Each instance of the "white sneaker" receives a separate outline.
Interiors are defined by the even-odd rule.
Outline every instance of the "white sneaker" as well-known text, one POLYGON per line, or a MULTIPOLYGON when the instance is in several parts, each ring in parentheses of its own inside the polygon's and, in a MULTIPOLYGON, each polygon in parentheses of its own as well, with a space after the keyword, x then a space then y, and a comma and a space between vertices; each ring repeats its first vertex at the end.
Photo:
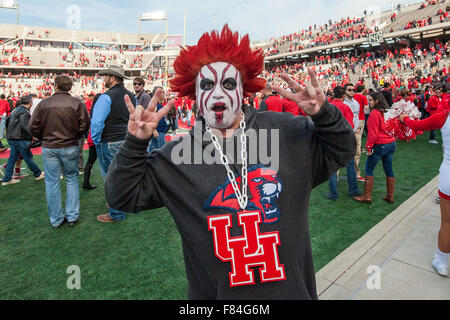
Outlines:
POLYGON ((433 139, 434 140, 429 140, 429 143, 432 144, 439 144, 439 142, 433 139))
POLYGON ((434 261, 433 259, 432 264, 432 265, 438 274, 442 276, 447 276, 448 274, 448 267, 447 265, 439 264, 438 260, 435 255, 434 261))
POLYGON ((440 204, 440 196, 436 196, 434 200, 436 202, 434 203, 440 204))
POLYGON ((3 183, 0 185, 5 186, 12 184, 15 184, 20 182, 20 180, 14 179, 11 180, 7 182, 1 182, 3 183))
POLYGON ((41 180, 45 178, 45 174, 43 170, 40 175, 41 176, 36 177, 35 180, 37 181, 41 180))

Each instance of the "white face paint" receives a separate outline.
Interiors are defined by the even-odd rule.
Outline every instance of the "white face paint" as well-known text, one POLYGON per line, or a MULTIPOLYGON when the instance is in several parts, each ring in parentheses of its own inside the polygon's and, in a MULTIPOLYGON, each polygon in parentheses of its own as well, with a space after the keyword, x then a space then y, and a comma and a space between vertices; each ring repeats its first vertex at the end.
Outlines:
POLYGON ((200 71, 196 78, 196 101, 199 109, 207 124, 214 128, 223 129, 229 128, 233 124, 234 120, 239 113, 241 109, 243 97, 243 86, 240 72, 231 64, 224 62, 216 62, 204 66, 200 71))

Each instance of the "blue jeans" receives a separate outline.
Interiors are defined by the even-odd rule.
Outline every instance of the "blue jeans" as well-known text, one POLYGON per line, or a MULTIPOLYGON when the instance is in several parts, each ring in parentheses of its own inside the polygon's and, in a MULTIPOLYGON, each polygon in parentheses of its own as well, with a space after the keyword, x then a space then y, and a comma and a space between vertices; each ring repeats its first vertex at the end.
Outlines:
MULTIPOLYGON (((354 163, 354 159, 353 159, 346 165, 347 171, 347 178, 349 191, 349 195, 353 197, 353 196, 357 196, 361 194, 360 190, 358 188, 357 183, 357 179, 356 181, 357 176, 354 163)), ((337 200, 338 196, 338 188, 337 173, 336 173, 329 179, 330 192, 328 196, 334 200, 337 200)))
POLYGON ((161 149, 165 144, 165 134, 158 131, 159 135, 157 138, 152 138, 150 141, 147 151, 148 154, 150 154, 152 150, 157 149, 161 149))
POLYGON ((5 127, 6 121, 7 116, 0 116, 0 139, 4 138, 5 127))
POLYGON ((387 177, 394 177, 393 166, 392 168, 393 157, 396 147, 396 142, 391 142, 393 143, 376 145, 373 148, 373 154, 367 158, 365 169, 365 174, 368 176, 373 176, 373 172, 377 163, 381 160, 383 164, 383 168, 387 177))
POLYGON ((10 147, 10 155, 7 164, 5 172, 5 177, 3 178, 3 182, 7 182, 12 180, 13 172, 16 163, 20 154, 21 154, 29 169, 32 171, 35 178, 40 176, 42 171, 35 162, 32 154, 30 150, 26 148, 30 145, 30 141, 26 140, 7 140, 10 147))
POLYGON ((42 157, 44 165, 45 174, 46 196, 47 206, 51 224, 56 227, 62 223, 65 216, 69 222, 78 221, 80 204, 79 197, 79 182, 78 177, 79 175, 78 166, 79 146, 67 147, 69 148, 56 149, 42 148, 42 157), (62 172, 66 180, 66 193, 65 210, 63 211, 61 198, 60 177, 62 172))
MULTIPOLYGON (((105 180, 110 165, 114 157, 118 152, 123 142, 123 140, 115 142, 102 142, 96 146, 97 156, 101 174, 104 181, 105 180)), ((124 212, 110 208, 109 215, 113 220, 125 220, 126 216, 125 212, 124 212)))

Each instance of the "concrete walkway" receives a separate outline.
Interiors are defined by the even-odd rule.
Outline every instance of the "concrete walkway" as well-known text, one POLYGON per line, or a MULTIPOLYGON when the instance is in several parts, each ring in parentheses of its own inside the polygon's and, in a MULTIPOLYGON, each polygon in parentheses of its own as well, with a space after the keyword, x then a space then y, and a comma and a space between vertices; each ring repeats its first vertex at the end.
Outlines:
POLYGON ((415 300, 419 299, 434 300, 450 300, 450 278, 438 276, 431 265, 434 253, 437 247, 437 236, 440 225, 440 207, 433 201, 437 194, 438 177, 436 177, 374 227, 367 233, 319 271, 316 276, 318 294, 320 300, 345 300, 349 299, 360 300, 415 300))

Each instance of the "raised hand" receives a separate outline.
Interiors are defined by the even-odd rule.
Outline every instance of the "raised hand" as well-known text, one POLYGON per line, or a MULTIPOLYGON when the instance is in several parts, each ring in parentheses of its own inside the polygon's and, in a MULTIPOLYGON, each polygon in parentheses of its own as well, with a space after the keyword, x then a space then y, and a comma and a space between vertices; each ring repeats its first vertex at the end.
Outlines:
POLYGON ((139 104, 135 109, 128 95, 124 95, 124 99, 127 107, 130 114, 128 125, 128 129, 129 133, 136 137, 140 139, 148 139, 153 136, 157 137, 157 133, 156 128, 159 122, 168 112, 174 105, 174 99, 170 100, 163 108, 156 112, 157 105, 161 100, 162 94, 161 96, 162 89, 158 88, 146 109, 145 109, 139 104))
POLYGON ((280 76, 283 80, 287 82, 289 86, 294 92, 294 93, 283 89, 279 87, 273 87, 271 88, 285 98, 294 101, 300 108, 304 110, 306 114, 313 115, 317 113, 325 102, 326 101, 326 97, 324 93, 320 88, 319 84, 316 77, 315 71, 311 68, 308 67, 308 72, 311 79, 311 82, 304 87, 301 87, 296 81, 291 78, 286 74, 281 74, 280 76))

